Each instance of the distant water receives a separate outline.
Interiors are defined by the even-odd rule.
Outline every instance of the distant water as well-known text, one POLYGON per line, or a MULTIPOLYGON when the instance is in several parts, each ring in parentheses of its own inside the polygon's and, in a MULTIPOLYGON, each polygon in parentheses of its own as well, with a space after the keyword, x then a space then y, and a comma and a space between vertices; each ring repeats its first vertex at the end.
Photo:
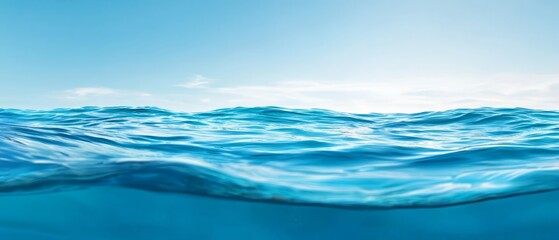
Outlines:
MULTIPOLYGON (((448 208, 432 209, 427 208, 463 204, 498 198, 519 198, 514 207, 526 209, 526 198, 517 195, 559 190, 559 112, 517 108, 480 108, 406 114, 352 114, 316 109, 290 109, 274 107, 234 108, 197 113, 186 113, 146 107, 86 107, 75 109, 58 109, 47 111, 0 109, 0 204, 5 207, 37 207, 37 203, 19 206, 16 202, 37 201, 51 207, 76 211, 83 208, 54 204, 48 201, 59 196, 81 196, 78 204, 88 204, 91 217, 107 210, 123 218, 115 231, 127 231, 123 224, 132 224, 151 210, 138 202, 147 201, 125 196, 130 192, 148 196, 153 202, 175 196, 183 200, 161 200, 169 209, 185 209, 181 202, 191 202, 194 194, 226 199, 249 200, 238 204, 257 207, 268 206, 270 219, 298 205, 314 205, 355 210, 320 209, 327 212, 341 212, 348 214, 398 215, 401 210, 383 211, 387 209, 416 208, 435 214, 443 212, 448 208), (107 201, 107 193, 140 212, 120 215, 119 210, 108 207, 95 209, 95 198, 105 192, 102 206, 112 206, 107 201), (266 205, 258 202, 280 203, 285 205, 266 205)), ((0 213, 0 237, 14 229, 9 213, 0 213)), ((534 217, 548 224, 559 219, 559 213, 557 207, 537 212, 551 214, 534 217)), ((155 219, 153 212, 143 223, 171 220, 155 219)), ((201 197, 201 202, 227 201, 201 197)), ((182 225, 175 228, 188 228, 188 224, 174 216, 182 225)), ((475 209, 479 203, 458 208, 475 209)), ((354 228, 337 231, 357 231, 358 225, 354 228)), ((293 239, 293 235, 288 235, 278 239, 293 239)), ((298 216, 308 222, 313 218, 298 216)), ((137 230, 141 224, 128 226, 137 230)), ((31 220, 19 219, 22 225, 31 220)), ((41 229, 35 225, 24 229, 41 229)), ((43 219, 56 217, 46 214, 43 219)), ((31 219, 34 213, 25 213, 31 219)), ((559 198, 552 194, 555 203, 559 198)), ((302 232, 292 234, 307 236, 302 232)))

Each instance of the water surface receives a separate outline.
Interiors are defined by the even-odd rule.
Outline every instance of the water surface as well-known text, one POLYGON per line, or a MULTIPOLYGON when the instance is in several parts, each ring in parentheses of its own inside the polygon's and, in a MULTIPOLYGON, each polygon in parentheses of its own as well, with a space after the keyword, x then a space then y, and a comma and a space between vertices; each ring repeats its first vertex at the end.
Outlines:
POLYGON ((559 112, 517 108, 480 108, 406 114, 352 114, 316 109, 290 109, 274 107, 234 108, 197 113, 174 112, 150 107, 87 107, 75 109, 58 109, 47 111, 0 109, 0 201, 9 209, 0 215, 0 235, 34 234, 63 239, 74 230, 103 238, 132 239, 166 232, 175 237, 200 234, 200 238, 221 239, 236 234, 243 238, 278 239, 336 236, 343 233, 359 233, 365 236, 398 239, 398 234, 415 233, 422 238, 457 236, 465 231, 482 231, 462 236, 486 237, 506 234, 503 229, 514 227, 518 232, 510 236, 524 236, 520 231, 539 230, 542 237, 554 233, 550 226, 557 227, 558 211, 550 203, 559 199, 554 192, 529 196, 519 196, 559 189, 559 112), (232 229, 220 225, 223 235, 211 232, 212 221, 226 221, 241 225, 232 229), (286 227, 294 225, 282 235, 274 230, 264 230, 276 221, 286 227), (56 220, 56 213, 69 219, 79 216, 90 216, 77 221, 56 220), (258 220, 246 219, 246 213, 254 211, 258 220), (204 216, 200 211, 207 211, 215 216, 204 216), (192 222, 195 218, 208 223, 192 222), (439 224, 450 228, 434 228, 439 224), (195 195, 221 198, 200 198, 195 195), (215 206, 225 206, 219 212, 215 206), (59 226, 70 225, 63 231, 59 226), (503 199, 478 203, 489 199, 503 199))

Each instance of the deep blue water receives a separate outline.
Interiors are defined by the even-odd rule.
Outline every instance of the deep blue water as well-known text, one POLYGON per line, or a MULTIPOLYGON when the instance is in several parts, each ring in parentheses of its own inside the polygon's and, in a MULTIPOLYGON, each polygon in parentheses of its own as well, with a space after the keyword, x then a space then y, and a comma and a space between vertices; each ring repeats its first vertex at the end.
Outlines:
POLYGON ((274 107, 224 109, 199 113, 183 113, 154 108, 113 107, 109 108, 86 107, 77 109, 59 109, 48 111, 0 109, 0 239, 450 239, 556 239, 559 234, 559 184, 559 112, 517 108, 481 108, 407 114, 350 114, 317 109, 289 109, 274 107))

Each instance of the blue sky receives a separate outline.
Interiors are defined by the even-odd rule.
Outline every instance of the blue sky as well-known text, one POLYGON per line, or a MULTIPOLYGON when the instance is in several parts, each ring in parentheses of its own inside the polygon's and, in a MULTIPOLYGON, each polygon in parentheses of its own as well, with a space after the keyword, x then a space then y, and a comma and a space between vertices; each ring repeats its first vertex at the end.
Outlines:
POLYGON ((317 107, 350 112, 409 112, 483 106, 558 109, 559 103, 559 1, 456 1, 452 0, 426 1, 248 1, 131 1, 34 1, 0 0, 0 107, 43 109, 91 105, 112 106, 116 105, 155 106, 183 111, 202 111, 225 107, 272 105, 301 108, 317 107))

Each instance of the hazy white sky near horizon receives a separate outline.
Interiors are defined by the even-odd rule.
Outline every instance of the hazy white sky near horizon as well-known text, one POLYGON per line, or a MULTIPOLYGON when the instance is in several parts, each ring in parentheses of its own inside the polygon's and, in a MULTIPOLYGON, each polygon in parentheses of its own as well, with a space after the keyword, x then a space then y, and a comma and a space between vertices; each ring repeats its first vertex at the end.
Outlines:
POLYGON ((45 109, 63 107, 132 105, 137 106, 154 106, 183 111, 203 111, 218 108, 242 106, 276 106, 302 108, 322 108, 350 112, 411 112, 470 107, 524 107, 546 109, 559 109, 559 17, 559 1, 532 0, 488 1, 407 0, 381 1, 152 1, 145 0, 101 1, 25 1, 8 0, 0 2, 0 108, 45 109))

